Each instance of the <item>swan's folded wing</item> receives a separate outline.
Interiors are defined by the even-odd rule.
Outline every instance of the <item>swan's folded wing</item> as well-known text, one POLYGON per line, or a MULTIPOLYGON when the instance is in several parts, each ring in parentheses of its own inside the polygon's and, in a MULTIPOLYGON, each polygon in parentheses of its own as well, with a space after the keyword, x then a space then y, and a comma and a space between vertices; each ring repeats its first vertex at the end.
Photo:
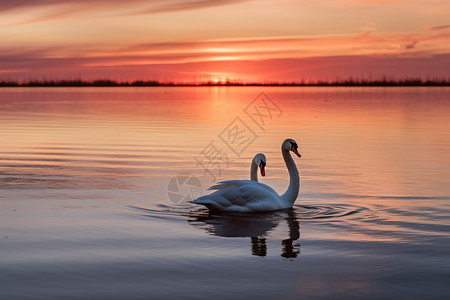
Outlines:
POLYGON ((230 180, 221 182, 209 188, 211 190, 217 190, 209 196, 219 196, 225 198, 222 202, 230 202, 231 205, 247 205, 251 201, 255 201, 255 199, 259 199, 266 198, 270 194, 272 189, 266 185, 261 183, 249 180, 230 180))
POLYGON ((241 187, 239 190, 240 193, 242 198, 245 199, 245 204, 256 202, 260 202, 266 200, 273 199, 279 197, 277 193, 270 187, 264 184, 257 184, 259 185, 253 184, 255 185, 246 185, 245 187, 241 187))
POLYGON ((202 204, 211 209, 220 210, 248 211, 252 204, 257 205, 261 205, 261 200, 273 202, 269 200, 276 198, 278 195, 273 189, 266 185, 261 183, 248 180, 232 180, 228 181, 220 182, 218 184, 211 187, 210 190, 216 190, 213 194, 203 196, 193 201, 193 203, 202 204))
POLYGON ((210 187, 208 190, 217 190, 211 194, 200 197, 194 200, 193 203, 198 204, 202 204, 210 209, 221 210, 225 210, 230 207, 234 205, 245 205, 246 200, 242 198, 241 187, 246 185, 250 182, 253 182, 249 180, 232 180, 228 181, 224 181, 210 187))

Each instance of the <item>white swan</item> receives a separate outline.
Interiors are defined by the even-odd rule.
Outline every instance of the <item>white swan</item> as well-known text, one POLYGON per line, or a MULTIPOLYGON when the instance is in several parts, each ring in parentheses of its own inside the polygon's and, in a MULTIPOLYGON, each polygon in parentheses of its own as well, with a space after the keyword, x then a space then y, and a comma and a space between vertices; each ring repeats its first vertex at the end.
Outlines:
POLYGON ((302 157, 298 152, 298 146, 294 139, 286 139, 282 144, 281 148, 283 157, 287 168, 289 172, 290 180, 288 189, 283 195, 279 195, 277 192, 267 185, 258 182, 247 180, 233 180, 221 182, 209 188, 209 190, 217 190, 211 194, 200 197, 194 200, 193 203, 205 205, 210 210, 232 212, 257 212, 270 211, 289 208, 293 205, 299 193, 300 181, 299 173, 295 163, 288 151, 294 152, 298 157, 302 157))
POLYGON ((265 176, 266 157, 263 153, 259 153, 254 156, 254 157, 251 164, 250 175, 250 180, 258 182, 258 178, 257 173, 258 167, 260 168, 261 176, 265 176))

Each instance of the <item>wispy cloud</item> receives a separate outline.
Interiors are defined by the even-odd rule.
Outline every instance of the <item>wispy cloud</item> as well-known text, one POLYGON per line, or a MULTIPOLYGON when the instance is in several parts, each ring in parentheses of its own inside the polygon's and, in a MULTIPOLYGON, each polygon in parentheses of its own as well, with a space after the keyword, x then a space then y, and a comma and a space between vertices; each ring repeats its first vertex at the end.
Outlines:
POLYGON ((369 57, 422 58, 431 57, 449 52, 450 46, 450 32, 423 31, 419 33, 391 34, 378 34, 374 33, 366 34, 319 36, 301 36, 242 38, 196 41, 136 44, 126 47, 119 45, 89 45, 30 48, 19 50, 0 46, 0 69, 33 71, 52 68, 74 70, 101 68, 117 68, 137 66, 151 68, 161 65, 210 64, 214 62, 221 63, 225 62, 229 65, 243 61, 252 62, 290 60, 312 60, 322 61, 322 58, 343 57, 369 57), (432 48, 437 43, 444 45, 439 48, 432 48))
POLYGON ((76 13, 78 12, 73 9, 60 9, 60 10, 49 13, 44 14, 29 18, 23 19, 19 21, 18 21, 6 24, 10 26, 24 25, 36 23, 53 21, 62 19, 78 14, 76 13))
POLYGON ((20 20, 8 23, 5 25, 20 25, 59 20, 67 18, 69 16, 79 16, 83 15, 84 18, 94 17, 108 17, 127 16, 151 14, 193 10, 233 4, 250 1, 248 0, 155 0, 151 1, 139 0, 68 0, 64 1, 60 0, 2 0, 0 3, 0 15, 15 10, 25 12, 25 16, 20 20))
POLYGON ((21 9, 25 9, 30 10, 41 7, 48 6, 62 5, 67 6, 81 6, 87 9, 92 8, 97 8, 101 5, 108 5, 108 9, 112 6, 123 6, 133 4, 131 3, 143 2, 143 0, 128 0, 126 1, 114 0, 58 0, 2 0, 0 3, 0 12, 5 12, 13 10, 21 9))
POLYGON ((405 49, 410 50, 415 48, 418 43, 418 41, 413 41, 405 45, 405 49))
POLYGON ((432 30, 441 30, 450 29, 450 25, 443 25, 441 26, 436 26, 429 28, 432 30))
POLYGON ((2 0, 0 3, 0 13, 20 9, 32 10, 36 8, 47 7, 53 7, 56 9, 62 7, 74 7, 85 11, 101 9, 107 11, 119 8, 126 8, 130 10, 135 14, 147 14, 163 12, 169 12, 189 10, 208 8, 210 7, 226 5, 250 1, 248 0, 155 0, 151 1, 139 0, 129 0, 125 1, 121 0, 41 0, 2 0), (137 10, 133 8, 137 6, 137 10))
POLYGON ((142 0, 127 0, 127 2, 115 0, 108 1, 104 0, 78 0, 80 1, 70 0, 65 1, 57 0, 2 0, 0 3, 0 15, 4 15, 3 20, 7 17, 15 16, 14 21, 3 21, 3 25, 13 26, 70 19, 69 17, 79 16, 84 14, 84 17, 88 17, 85 12, 91 12, 100 11, 105 12, 122 8, 126 5, 132 5, 142 2, 142 0), (102 9, 102 7, 108 7, 102 9))
POLYGON ((250 0, 199 0, 195 1, 189 0, 188 1, 184 0, 174 0, 170 1, 155 1, 151 7, 145 9, 137 10, 128 14, 144 14, 161 13, 181 11, 198 9, 202 9, 211 7, 220 6, 244 2, 250 0))
POLYGON ((130 56, 137 55, 184 54, 189 55, 195 53, 197 59, 209 59, 214 56, 241 59, 246 59, 289 58, 314 57, 346 55, 397 55, 406 54, 410 55, 416 51, 418 55, 446 52, 442 48, 450 48, 450 33, 442 32, 436 33, 424 31, 419 33, 387 34, 373 33, 367 32, 362 34, 346 35, 302 36, 272 37, 264 37, 240 39, 229 39, 164 43, 150 43, 138 44, 123 48, 117 48, 106 54, 110 57, 126 55, 130 56), (442 46, 435 48, 435 43, 442 46))

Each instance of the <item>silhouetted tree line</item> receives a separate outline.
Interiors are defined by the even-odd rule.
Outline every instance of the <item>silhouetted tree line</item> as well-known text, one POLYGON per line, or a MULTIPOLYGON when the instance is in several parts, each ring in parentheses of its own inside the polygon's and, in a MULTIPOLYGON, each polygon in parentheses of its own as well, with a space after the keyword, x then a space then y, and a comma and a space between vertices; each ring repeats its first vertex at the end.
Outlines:
POLYGON ((150 80, 122 81, 118 81, 107 79, 101 79, 89 81, 80 79, 68 80, 32 80, 24 82, 9 80, 0 81, 0 87, 105 87, 128 86, 140 86, 144 87, 155 86, 335 86, 358 87, 382 87, 395 86, 399 87, 416 86, 450 86, 450 79, 428 79, 424 80, 419 78, 395 79, 389 79, 385 78, 372 80, 362 79, 356 79, 350 78, 345 80, 323 81, 304 81, 278 82, 274 81, 264 82, 246 82, 229 80, 222 82, 205 81, 199 82, 182 83, 178 82, 162 82, 155 80, 150 80))

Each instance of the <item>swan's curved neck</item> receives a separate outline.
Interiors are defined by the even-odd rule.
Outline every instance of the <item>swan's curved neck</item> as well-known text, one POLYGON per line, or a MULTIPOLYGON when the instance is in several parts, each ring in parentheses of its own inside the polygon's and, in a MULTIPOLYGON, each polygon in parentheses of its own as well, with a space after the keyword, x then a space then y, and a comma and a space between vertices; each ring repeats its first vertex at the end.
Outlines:
POLYGON ((282 149, 282 154, 287 168, 289 173, 290 179, 290 180, 288 188, 285 193, 281 196, 282 200, 290 204, 291 205, 294 203, 298 196, 300 185, 300 179, 298 170, 296 165, 289 151, 282 149))
POLYGON ((250 180, 258 182, 258 178, 257 174, 258 170, 258 166, 253 158, 251 165, 250 174, 250 180))

